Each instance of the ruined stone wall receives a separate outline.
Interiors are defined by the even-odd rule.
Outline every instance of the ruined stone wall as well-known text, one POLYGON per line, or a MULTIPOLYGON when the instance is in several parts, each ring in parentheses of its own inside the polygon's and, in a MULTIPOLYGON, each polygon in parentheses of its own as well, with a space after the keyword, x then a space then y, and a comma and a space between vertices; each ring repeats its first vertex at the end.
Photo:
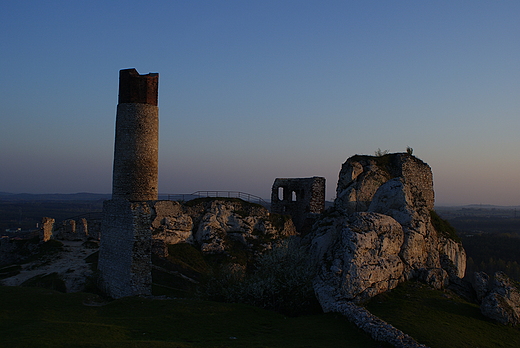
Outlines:
POLYGON ((153 105, 158 106, 158 73, 151 73, 144 75, 140 75, 134 67, 133 68, 120 70, 118 104, 127 103, 136 103, 153 105))
POLYGON ((61 222, 56 228, 54 232, 54 239, 65 240, 77 240, 81 239, 86 236, 79 236, 76 228, 77 224, 75 220, 73 219, 69 219, 61 222))
POLYGON ((419 343, 410 336, 386 322, 372 314, 368 310, 349 301, 344 301, 327 298, 319 298, 320 302, 323 306, 324 312, 333 312, 340 313, 347 317, 349 321, 353 323, 359 328, 371 336, 375 341, 386 342, 397 348, 428 348, 427 346, 419 343))
POLYGON ((396 155, 396 162, 399 163, 400 172, 393 176, 403 177, 406 183, 412 184, 416 190, 416 194, 419 194, 424 201, 428 210, 433 210, 434 208, 433 174, 430 167, 425 162, 414 156, 403 153, 396 155))
POLYGON ((321 177, 313 177, 310 186, 310 194, 311 194, 309 202, 309 212, 315 214, 320 214, 324 211, 325 207, 325 178, 321 177))
POLYGON ((277 178, 273 184, 272 188, 271 203, 271 213, 291 215, 296 229, 300 232, 309 229, 311 222, 307 220, 313 220, 313 215, 322 213, 325 207, 325 178, 321 177, 314 177, 310 178, 277 178), (280 188, 282 191, 282 197, 280 197, 280 188))
POLYGON ((104 211, 103 226, 98 267, 100 271, 107 293, 114 298, 137 295, 151 295, 151 272, 152 266, 151 261, 152 235, 150 227, 152 220, 152 210, 149 202, 130 202, 126 200, 118 199, 105 201, 103 211, 104 211))
POLYGON ((54 219, 47 217, 43 217, 40 230, 40 239, 44 242, 46 242, 52 238, 53 234, 55 219, 54 219))
POLYGON ((80 218, 76 223, 76 233, 79 235, 77 236, 87 237, 89 236, 88 223, 86 218, 80 218))

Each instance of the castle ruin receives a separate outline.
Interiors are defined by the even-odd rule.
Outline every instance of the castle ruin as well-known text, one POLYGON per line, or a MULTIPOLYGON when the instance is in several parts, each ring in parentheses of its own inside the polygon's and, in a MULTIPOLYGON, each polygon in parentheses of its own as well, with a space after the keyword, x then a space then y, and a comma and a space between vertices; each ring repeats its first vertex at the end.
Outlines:
POLYGON ((325 207, 325 177, 312 177, 310 178, 278 178, 273 182, 271 197, 271 212, 286 215, 290 215, 298 232, 305 233, 309 232, 316 217, 324 211, 325 207))
MULTIPOLYGON (((157 210, 163 206, 158 199, 158 74, 152 73, 142 76, 134 69, 120 70, 119 93, 116 120, 113 173, 112 198, 104 202, 98 267, 102 284, 106 293, 114 298, 139 295, 151 295, 152 281, 152 250, 154 246, 153 223, 159 214, 157 210)), ((291 216, 298 232, 307 234, 315 220, 323 211, 325 206, 325 178, 321 177, 308 178, 276 179, 273 187, 271 212, 291 216)))

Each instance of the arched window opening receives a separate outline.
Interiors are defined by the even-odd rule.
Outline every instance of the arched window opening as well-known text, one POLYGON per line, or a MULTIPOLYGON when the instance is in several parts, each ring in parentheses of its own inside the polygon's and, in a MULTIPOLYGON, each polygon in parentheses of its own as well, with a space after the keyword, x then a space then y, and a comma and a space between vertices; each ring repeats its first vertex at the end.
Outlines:
POLYGON ((284 197, 283 196, 283 187, 278 187, 278 200, 282 201, 284 197))

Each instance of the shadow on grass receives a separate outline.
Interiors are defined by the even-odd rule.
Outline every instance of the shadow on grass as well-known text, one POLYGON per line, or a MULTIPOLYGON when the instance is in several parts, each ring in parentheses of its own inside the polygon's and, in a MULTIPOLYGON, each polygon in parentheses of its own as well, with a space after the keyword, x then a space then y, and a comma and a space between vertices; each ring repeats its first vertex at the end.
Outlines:
POLYGON ((436 291, 423 284, 414 282, 408 282, 389 292, 373 299, 366 305, 367 309, 384 320, 410 335, 420 342, 434 348, 477 347, 481 348, 508 347, 520 347, 520 329, 493 322, 482 315, 478 305, 467 302, 450 292, 436 291))
POLYGON ((96 302, 89 298, 97 295, 83 293, 65 294, 46 289, 19 287, 0 287, 0 346, 7 347, 231 347, 381 347, 340 315, 326 314, 289 318, 277 313, 245 305, 220 303, 190 299, 154 300, 135 297, 122 299, 96 306, 83 304, 96 302))

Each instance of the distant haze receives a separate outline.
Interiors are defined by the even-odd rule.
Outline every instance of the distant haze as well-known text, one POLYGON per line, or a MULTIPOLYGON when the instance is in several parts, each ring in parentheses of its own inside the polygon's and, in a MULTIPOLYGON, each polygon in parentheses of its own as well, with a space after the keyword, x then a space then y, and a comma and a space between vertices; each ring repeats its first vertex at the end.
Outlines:
POLYGON ((276 177, 324 176, 327 180, 327 200, 333 200, 341 163, 354 154, 372 154, 378 149, 404 153, 407 146, 432 167, 437 204, 476 204, 520 205, 520 70, 517 65, 520 60, 520 2, 386 1, 230 1, 99 2, 5 1, 0 5, 0 52, 0 116, 0 191, 39 193, 111 192, 114 129, 119 69, 135 67, 140 73, 159 72, 160 143, 159 186, 160 193, 188 193, 199 190, 236 190, 269 198, 271 185, 276 177))

